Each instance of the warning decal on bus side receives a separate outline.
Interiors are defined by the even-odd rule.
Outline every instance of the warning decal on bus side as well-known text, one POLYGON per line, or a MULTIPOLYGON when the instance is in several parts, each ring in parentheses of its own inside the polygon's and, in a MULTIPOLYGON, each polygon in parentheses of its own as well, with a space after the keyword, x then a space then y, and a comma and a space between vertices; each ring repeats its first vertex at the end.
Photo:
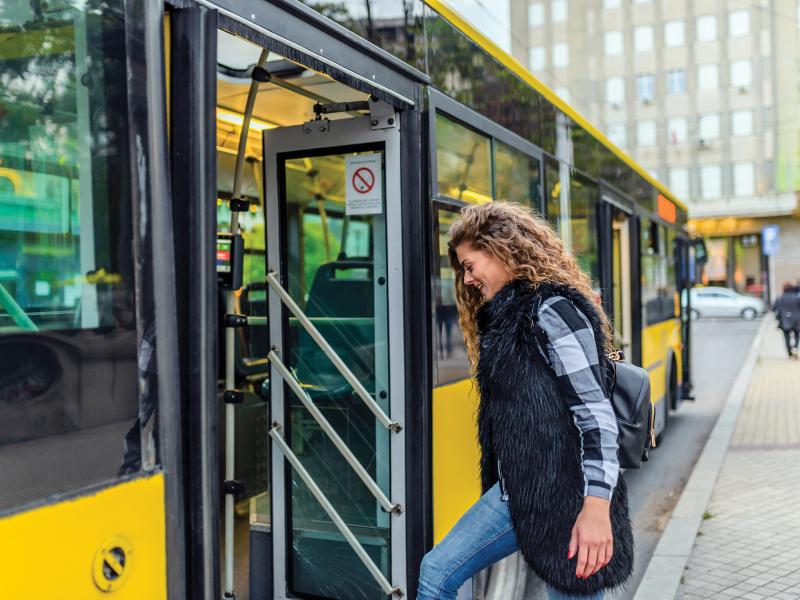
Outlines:
POLYGON ((346 215, 359 215, 382 214, 383 192, 381 177, 381 161, 382 155, 378 153, 347 156, 345 177, 346 191, 346 215))

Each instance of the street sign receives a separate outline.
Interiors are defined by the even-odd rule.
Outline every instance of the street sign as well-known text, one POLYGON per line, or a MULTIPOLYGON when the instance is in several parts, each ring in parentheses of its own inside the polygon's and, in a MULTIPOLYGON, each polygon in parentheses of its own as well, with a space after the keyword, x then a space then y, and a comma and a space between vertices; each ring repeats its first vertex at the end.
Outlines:
POLYGON ((764 256, 772 256, 778 253, 780 245, 779 244, 779 225, 774 224, 765 226, 762 229, 762 251, 764 256))

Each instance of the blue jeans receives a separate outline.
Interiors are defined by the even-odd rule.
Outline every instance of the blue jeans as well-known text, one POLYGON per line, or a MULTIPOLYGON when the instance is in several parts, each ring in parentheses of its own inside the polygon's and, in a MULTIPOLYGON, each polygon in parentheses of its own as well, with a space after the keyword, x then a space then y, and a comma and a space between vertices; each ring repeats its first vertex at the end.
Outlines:
MULTIPOLYGON (((518 547, 515 533, 512 525, 507 502, 501 500, 499 484, 495 485, 481 497, 457 523, 444 539, 423 557, 417 600, 455 600, 459 587, 474 574, 515 552, 518 547)), ((588 596, 578 596, 566 595, 548 586, 549 600, 602 600, 603 592, 588 596)))

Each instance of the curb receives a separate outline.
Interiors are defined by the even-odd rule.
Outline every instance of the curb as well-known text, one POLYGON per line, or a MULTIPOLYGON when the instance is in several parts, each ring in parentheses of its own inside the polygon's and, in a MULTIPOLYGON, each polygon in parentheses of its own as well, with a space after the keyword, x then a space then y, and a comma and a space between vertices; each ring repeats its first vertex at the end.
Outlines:
POLYGON ((728 449, 738 416, 750 382, 768 322, 772 322, 768 312, 764 317, 740 372, 734 381, 718 418, 661 537, 635 595, 633 600, 674 600, 706 509, 709 503, 728 449))

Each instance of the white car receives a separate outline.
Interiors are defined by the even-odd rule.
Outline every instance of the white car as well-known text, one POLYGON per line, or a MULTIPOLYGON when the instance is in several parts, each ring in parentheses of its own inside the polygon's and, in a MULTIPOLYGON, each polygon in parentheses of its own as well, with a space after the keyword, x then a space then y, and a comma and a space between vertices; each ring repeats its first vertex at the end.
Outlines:
POLYGON ((691 316, 694 320, 699 317, 740 317, 746 320, 751 320, 765 313, 767 308, 765 304, 761 299, 750 296, 743 295, 724 287, 691 288, 691 316))

